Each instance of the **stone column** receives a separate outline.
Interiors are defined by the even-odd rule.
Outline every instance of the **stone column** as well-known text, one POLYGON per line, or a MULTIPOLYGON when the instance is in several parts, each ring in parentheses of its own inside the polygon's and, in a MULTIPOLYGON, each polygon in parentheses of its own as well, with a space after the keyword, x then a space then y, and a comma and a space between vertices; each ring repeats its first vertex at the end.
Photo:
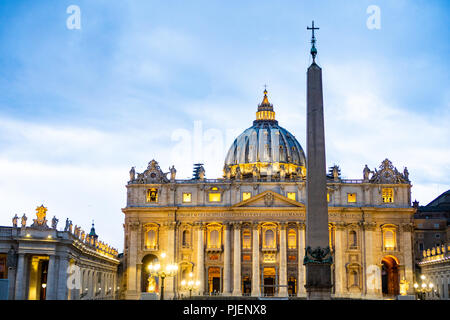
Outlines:
POLYGON ((363 237, 364 243, 363 250, 365 265, 363 270, 365 282, 366 294, 366 298, 378 298, 381 294, 381 269, 379 265, 380 262, 374 261, 374 236, 376 225, 376 223, 365 222, 362 224, 363 228, 363 237))
POLYGON ((12 267, 8 267, 8 281, 9 285, 8 290, 8 300, 14 300, 15 295, 15 291, 16 287, 15 286, 16 272, 16 268, 12 267))
POLYGON ((127 229, 129 233, 129 244, 128 248, 129 262, 127 265, 127 284, 126 299, 136 299, 140 296, 137 290, 137 271, 136 269, 138 261, 137 260, 137 255, 138 247, 137 245, 138 241, 137 237, 137 233, 139 226, 139 222, 130 222, 127 229))
POLYGON ((252 245, 252 280, 251 284, 252 286, 252 290, 251 295, 255 297, 260 296, 260 274, 259 253, 260 249, 259 240, 259 226, 256 222, 252 227, 253 231, 253 235, 252 236, 253 240, 252 245))
POLYGON ((230 295, 231 287, 231 248, 230 243, 231 239, 230 234, 231 232, 230 227, 230 223, 225 223, 224 228, 224 257, 223 280, 223 295, 230 295))
POLYGON ((298 280, 297 278, 298 285, 297 296, 300 297, 305 297, 306 293, 305 288, 305 267, 303 263, 304 256, 305 252, 305 224, 303 223, 299 223, 298 226, 298 280))
POLYGON ((233 289, 232 296, 242 296, 241 285, 241 222, 237 222, 233 224, 234 228, 234 232, 233 261, 233 289))
POLYGON ((340 297, 344 296, 346 291, 346 282, 345 259, 345 251, 346 247, 345 238, 345 223, 336 223, 336 237, 334 257, 335 259, 334 263, 335 265, 335 296, 340 297))
POLYGON ((205 228, 206 228, 202 223, 198 223, 197 226, 197 240, 198 238, 197 245, 197 278, 200 282, 199 286, 198 291, 200 295, 203 295, 205 290, 205 279, 204 252, 204 236, 205 228))
POLYGON ((287 284, 287 250, 286 235, 287 223, 280 223, 280 258, 279 279, 279 283, 281 286, 278 291, 278 296, 283 297, 287 297, 288 295, 288 291, 286 286, 287 284))
POLYGON ((448 273, 446 277, 445 273, 444 275, 443 281, 444 285, 444 291, 443 298, 446 300, 450 299, 449 298, 449 292, 448 287, 450 284, 448 273))
POLYGON ((142 292, 142 281, 140 280, 142 276, 142 268, 143 264, 141 263, 137 263, 136 266, 136 280, 137 278, 136 285, 136 290, 138 293, 142 292))
POLYGON ((58 282, 56 294, 56 299, 59 300, 67 300, 68 296, 67 275, 67 271, 69 264, 69 260, 67 255, 61 255, 59 258, 59 263, 58 282))
POLYGON ((414 280, 413 250, 412 245, 412 232, 414 228, 412 224, 405 224, 402 229, 403 233, 403 237, 402 250, 404 254, 404 274, 400 275, 400 280, 402 280, 403 275, 409 284, 407 295, 414 295, 414 290, 413 286, 414 280))
POLYGON ((16 283, 15 300, 23 300, 26 298, 25 295, 25 287, 27 276, 26 271, 25 273, 26 267, 25 254, 19 252, 18 257, 18 263, 16 277, 16 283))
POLYGON ((49 258, 47 282, 47 285, 46 290, 47 288, 46 296, 46 300, 55 300, 56 298, 56 291, 57 281, 56 274, 57 276, 56 260, 56 256, 54 255, 50 255, 49 258))
MULTIPOLYGON (((174 221, 168 222, 166 230, 167 230, 167 263, 176 263, 175 248, 175 242, 176 222, 174 221)), ((167 277, 165 280, 165 289, 164 298, 168 300, 172 299, 174 297, 176 289, 175 286, 175 281, 176 275, 173 277, 167 277)))

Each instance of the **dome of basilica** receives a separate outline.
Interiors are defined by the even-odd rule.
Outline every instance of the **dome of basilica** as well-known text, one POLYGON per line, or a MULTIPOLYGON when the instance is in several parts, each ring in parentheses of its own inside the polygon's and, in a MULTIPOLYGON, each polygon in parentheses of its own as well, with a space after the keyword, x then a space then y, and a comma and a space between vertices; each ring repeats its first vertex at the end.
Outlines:
POLYGON ((277 178, 281 179, 290 178, 303 178, 306 174, 306 160, 304 152, 300 144, 290 132, 278 125, 278 121, 275 120, 275 113, 273 110, 273 105, 269 103, 266 89, 262 103, 258 106, 258 110, 256 114, 256 119, 251 127, 247 129, 235 139, 226 156, 224 170, 224 177, 230 179, 235 178, 239 179, 252 178, 277 178))

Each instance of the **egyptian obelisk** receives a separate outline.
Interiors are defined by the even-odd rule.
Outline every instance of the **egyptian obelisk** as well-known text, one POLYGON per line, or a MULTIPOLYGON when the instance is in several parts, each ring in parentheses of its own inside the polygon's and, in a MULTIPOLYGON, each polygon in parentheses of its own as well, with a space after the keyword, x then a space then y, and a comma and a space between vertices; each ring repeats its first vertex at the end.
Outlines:
POLYGON ((306 212, 306 230, 305 253, 304 264, 306 268, 306 286, 307 298, 312 300, 325 299, 331 299, 331 254, 329 246, 327 194, 324 125, 323 99, 322 84, 322 71, 315 61, 317 50, 315 46, 315 41, 314 31, 318 29, 314 27, 314 22, 312 22, 312 28, 307 27, 308 30, 312 30, 312 44, 311 53, 313 60, 307 71, 307 166, 306 189, 307 193, 306 212))

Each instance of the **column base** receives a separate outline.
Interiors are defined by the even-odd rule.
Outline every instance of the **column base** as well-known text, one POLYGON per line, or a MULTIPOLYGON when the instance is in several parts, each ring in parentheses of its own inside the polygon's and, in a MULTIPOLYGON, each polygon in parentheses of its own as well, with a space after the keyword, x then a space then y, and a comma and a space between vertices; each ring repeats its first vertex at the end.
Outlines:
POLYGON ((331 288, 311 288, 307 289, 307 299, 310 300, 331 300, 331 288))
POLYGON ((256 291, 252 291, 251 294, 252 297, 260 297, 261 294, 259 290, 254 290, 256 291))
POLYGON ((139 300, 140 298, 140 294, 136 292, 126 292, 125 295, 125 299, 128 300, 139 300))
POLYGON ((288 297, 288 292, 286 291, 281 291, 276 295, 279 297, 288 297))
POLYGON ((234 291, 230 294, 233 296, 242 296, 242 294, 240 290, 235 290, 237 291, 234 291))

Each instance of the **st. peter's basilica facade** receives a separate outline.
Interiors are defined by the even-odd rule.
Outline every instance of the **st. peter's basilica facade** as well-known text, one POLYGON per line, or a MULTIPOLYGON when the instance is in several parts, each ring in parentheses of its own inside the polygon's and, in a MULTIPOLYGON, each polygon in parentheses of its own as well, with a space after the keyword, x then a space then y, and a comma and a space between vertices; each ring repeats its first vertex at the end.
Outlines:
MULTIPOLYGON (((176 179, 176 169, 164 174, 156 160, 150 161, 146 170, 139 174, 132 168, 127 186, 127 205, 122 210, 125 215, 124 276, 124 290, 126 299, 143 299, 161 292, 161 282, 149 274, 149 265, 172 263, 179 265, 176 275, 165 279, 164 294, 166 299, 190 295, 184 280, 192 279, 200 284, 192 289, 192 295, 306 297, 304 264, 305 244, 306 159, 303 149, 292 134, 278 125, 273 108, 265 90, 263 101, 258 107, 254 124, 235 139, 226 157, 223 178, 206 179, 203 167, 198 165, 193 179, 176 179)), ((412 235, 414 210, 411 206, 411 185, 406 167, 400 172, 386 158, 377 169, 362 168, 362 179, 341 179, 340 168, 334 165, 327 177, 330 246, 332 253, 333 297, 375 299, 397 295, 402 291, 411 295, 413 279, 412 235)))

